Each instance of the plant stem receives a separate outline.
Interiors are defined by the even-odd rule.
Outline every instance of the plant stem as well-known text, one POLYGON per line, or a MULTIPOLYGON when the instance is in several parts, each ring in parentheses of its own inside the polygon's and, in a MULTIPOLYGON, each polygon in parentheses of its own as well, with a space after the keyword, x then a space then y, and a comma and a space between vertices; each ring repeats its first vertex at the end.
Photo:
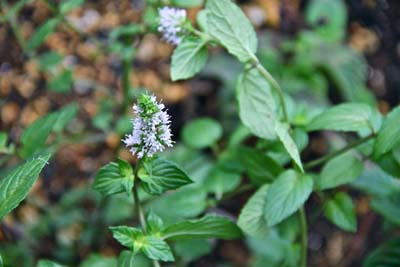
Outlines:
POLYGON ((300 267, 307 267, 307 253, 308 235, 307 222, 305 213, 304 206, 302 206, 299 211, 300 222, 301 232, 301 258, 300 267))
POLYGON ((357 140, 349 144, 343 148, 326 155, 322 157, 309 162, 305 164, 304 163, 304 168, 307 169, 311 169, 328 161, 340 155, 345 153, 354 148, 374 138, 375 138, 375 134, 373 132, 372 134, 357 140))
POLYGON ((284 120, 286 122, 290 121, 289 120, 285 102, 283 91, 279 84, 267 70, 260 64, 259 60, 255 57, 254 59, 253 57, 253 62, 263 77, 270 83, 277 93, 281 103, 284 120))
POLYGON ((130 99, 129 95, 130 87, 130 79, 131 63, 129 59, 123 59, 122 64, 122 78, 123 98, 123 109, 125 112, 128 108, 130 104, 130 99))
POLYGON ((133 192, 134 201, 135 209, 137 216, 139 216, 140 223, 145 233, 147 230, 147 224, 145 218, 144 213, 140 204, 140 201, 138 192, 138 188, 140 185, 140 184, 137 173, 138 173, 139 167, 141 163, 139 159, 136 163, 136 165, 134 171, 134 180, 135 182, 132 190, 133 192))
MULTIPOLYGON (((133 189, 132 188, 133 193, 135 208, 136 213, 139 217, 140 223, 145 234, 147 231, 147 224, 146 222, 144 213, 142 209, 139 197, 138 190, 140 183, 138 177, 138 172, 140 165, 141 161, 138 159, 135 166, 134 171, 134 179, 135 183, 133 189)), ((157 260, 153 260, 153 266, 155 267, 159 267, 161 266, 159 262, 157 260)))

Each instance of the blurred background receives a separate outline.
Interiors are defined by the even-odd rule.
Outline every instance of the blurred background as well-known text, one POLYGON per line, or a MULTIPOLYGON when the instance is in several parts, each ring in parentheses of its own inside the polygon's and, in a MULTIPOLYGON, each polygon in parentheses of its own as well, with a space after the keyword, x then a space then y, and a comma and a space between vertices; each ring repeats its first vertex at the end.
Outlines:
MULTIPOLYGON (((229 54, 213 47, 208 63, 202 73, 189 81, 171 83, 169 72, 170 56, 174 48, 161 40, 156 30, 158 5, 170 1, 118 0, 55 1, 37 0, 1 1, 0 20, 0 131, 7 133, 9 142, 18 144, 21 131, 37 119, 51 112, 66 112, 68 123, 64 131, 51 141, 55 154, 25 202, 15 211, 0 222, 0 250, 7 263, 23 267, 33 267, 38 258, 49 258, 72 266, 95 267, 96 259, 117 256, 121 248, 111 237, 106 226, 131 221, 133 209, 130 199, 124 196, 105 200, 90 187, 96 171, 109 161, 119 157, 132 161, 129 151, 122 146, 120 140, 130 130, 131 106, 136 96, 145 90, 153 91, 168 107, 172 116, 172 126, 177 148, 165 154, 178 161, 198 180, 207 175, 213 152, 192 150, 180 143, 183 125, 195 118, 207 116, 218 120, 222 124, 225 137, 234 130, 238 122, 234 92, 234 82, 242 67, 229 54), (135 34, 141 24, 146 26, 145 32, 135 34)), ((345 101, 360 101, 377 105, 383 114, 400 102, 400 0, 361 0, 327 1, 271 0, 238 1, 257 30, 259 38, 259 57, 285 90, 304 105, 311 102, 316 108, 345 101)), ((375 227, 382 223, 370 210, 367 197, 355 195, 360 230, 354 235, 344 233, 317 216, 310 225, 310 266, 361 266, 362 258, 383 239, 375 227)), ((173 248, 182 259, 182 267, 191 262, 191 266, 259 266, 252 256, 261 253, 259 243, 236 241, 202 241, 178 244, 173 248)), ((186 217, 195 216, 210 208, 207 193, 192 190, 183 194, 172 194, 160 200, 148 202, 149 207, 165 216, 186 217)), ((234 218, 250 195, 246 193, 210 207, 234 218)), ((325 154, 326 146, 325 137, 315 134, 303 155, 307 158, 325 154)), ((18 157, 1 151, 0 163, 3 170, 19 161, 18 157)), ((188 9, 189 16, 194 23, 200 6, 188 9)), ((279 243, 270 243, 271 248, 263 249, 271 252, 279 243)), ((308 120, 306 115, 297 120, 308 120)))

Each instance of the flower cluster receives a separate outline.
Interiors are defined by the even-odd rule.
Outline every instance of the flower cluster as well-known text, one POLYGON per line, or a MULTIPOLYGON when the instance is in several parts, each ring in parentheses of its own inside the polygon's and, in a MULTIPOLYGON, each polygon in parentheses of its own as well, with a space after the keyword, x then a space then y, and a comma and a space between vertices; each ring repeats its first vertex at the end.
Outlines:
POLYGON ((187 14, 186 15, 186 10, 169 7, 164 7, 159 9, 159 13, 160 19, 158 30, 159 32, 163 33, 163 39, 169 43, 177 45, 182 41, 182 34, 184 33, 183 24, 185 23, 187 14))
POLYGON ((139 97, 137 105, 132 106, 136 117, 132 120, 133 130, 131 134, 129 134, 122 140, 129 149, 133 155, 137 155, 138 158, 151 157, 157 152, 161 152, 167 147, 173 147, 173 141, 171 140, 170 117, 165 110, 165 104, 157 103, 155 95, 150 96, 150 95, 145 94, 139 97))

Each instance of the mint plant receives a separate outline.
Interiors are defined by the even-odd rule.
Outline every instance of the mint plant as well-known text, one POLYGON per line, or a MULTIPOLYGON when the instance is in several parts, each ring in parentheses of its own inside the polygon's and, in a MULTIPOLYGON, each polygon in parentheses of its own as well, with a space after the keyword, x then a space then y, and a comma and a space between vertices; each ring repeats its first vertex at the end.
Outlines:
MULTIPOLYGON (((103 148, 106 135, 119 136, 122 148, 131 152, 128 158, 117 158, 119 146, 108 155, 115 158, 99 169, 94 176, 93 188, 78 188, 66 193, 55 207, 36 206, 44 216, 10 249, 1 247, 5 263, 17 259, 24 259, 23 266, 31 266, 38 258, 9 253, 18 246, 29 252, 41 242, 40 235, 46 235, 50 224, 58 232, 70 226, 79 226, 76 240, 66 245, 61 234, 57 236, 54 258, 71 266, 81 260, 80 267, 184 266, 212 252, 216 245, 215 239, 240 239, 250 254, 248 265, 252 267, 273 266, 310 267, 308 234, 313 228, 316 218, 324 217, 333 226, 354 235, 358 230, 358 217, 353 191, 367 196, 369 207, 384 220, 382 230, 389 238, 364 258, 363 267, 398 266, 400 202, 400 107, 395 107, 383 115, 377 108, 377 101, 365 87, 367 67, 363 57, 343 43, 347 18, 344 2, 339 0, 312 0, 307 2, 305 21, 309 27, 301 31, 292 39, 285 38, 276 49, 262 34, 258 34, 244 12, 231 0, 147 0, 139 21, 113 28, 102 41, 92 41, 98 52, 109 54, 118 65, 121 95, 115 98, 115 88, 108 88, 97 81, 78 80, 73 73, 74 64, 67 64, 66 56, 55 52, 42 52, 41 48, 48 37, 60 27, 73 32, 86 41, 92 39, 68 20, 68 13, 84 4, 83 0, 43 1, 51 12, 50 18, 39 25, 28 38, 23 38, 20 31, 18 16, 30 1, 20 0, 12 4, 2 1, 2 21, 8 23, 24 55, 39 62, 39 69, 45 75, 47 88, 58 93, 68 93, 74 82, 85 89, 92 86, 103 96, 96 104, 96 114, 90 121, 97 133, 78 136, 63 131, 78 113, 78 105, 71 104, 38 119, 22 131, 18 141, 9 134, 0 132, 0 164, 4 177, 0 179, 0 219, 13 210, 24 200, 40 173, 60 146, 82 142, 99 143, 103 148), (179 139, 172 140, 171 122, 175 119, 169 115, 165 106, 144 88, 132 88, 134 62, 138 54, 138 46, 148 33, 160 34, 160 41, 174 46, 170 68, 170 80, 175 83, 208 73, 221 77, 225 82, 222 94, 225 98, 218 111, 233 113, 229 119, 218 119, 203 116, 183 125, 179 139), (108 235, 117 241, 113 247, 119 253, 115 258, 96 250, 107 241, 108 235), (326 149, 318 156, 307 151, 316 135, 325 141, 326 149), (346 103, 331 105, 327 95, 330 81, 346 103), (230 57, 220 65, 209 66, 221 51, 226 51, 230 57), (205 5, 198 13, 194 23, 184 8, 201 7, 205 5), (241 207, 235 201, 231 211, 224 206, 237 199, 246 200, 241 207), (82 207, 88 202, 95 208, 90 213, 82 207), (133 116, 130 108, 133 102, 133 116)), ((62 266, 54 261, 42 259, 37 262, 37 267, 62 266)))
POLYGON ((136 216, 139 220, 141 228, 126 226, 110 226, 114 238, 131 251, 121 253, 119 261, 126 261, 126 257, 133 259, 137 254, 142 253, 152 260, 154 266, 160 266, 159 261, 166 262, 174 261, 173 253, 167 241, 182 238, 206 238, 217 237, 227 239, 240 237, 241 233, 238 227, 232 222, 226 218, 214 215, 208 215, 200 219, 177 222, 166 226, 162 220, 154 211, 144 212, 142 207, 140 193, 144 192, 150 195, 158 196, 169 190, 174 190, 193 182, 184 171, 175 164, 156 155, 157 152, 161 152, 167 147, 172 147, 173 143, 170 130, 170 119, 163 104, 157 103, 155 96, 145 94, 138 97, 138 103, 132 107, 136 117, 132 120, 133 132, 125 137, 123 141, 137 159, 134 168, 127 162, 119 158, 117 162, 112 162, 103 167, 95 177, 94 188, 106 195, 112 195, 123 191, 133 196, 136 216))

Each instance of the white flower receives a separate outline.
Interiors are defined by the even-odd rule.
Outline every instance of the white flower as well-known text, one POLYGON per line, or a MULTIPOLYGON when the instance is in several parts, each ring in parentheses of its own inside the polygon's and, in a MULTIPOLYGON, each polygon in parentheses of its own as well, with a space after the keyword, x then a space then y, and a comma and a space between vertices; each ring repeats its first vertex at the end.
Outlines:
POLYGON ((167 42, 172 44, 177 45, 182 41, 182 34, 184 33, 184 29, 182 27, 186 19, 187 13, 186 15, 186 10, 169 7, 164 7, 159 10, 159 14, 160 20, 158 28, 159 32, 163 33, 163 39, 167 42))
POLYGON ((139 97, 137 105, 133 105, 133 109, 136 116, 132 121, 133 126, 133 130, 131 134, 129 134, 122 140, 129 149, 133 155, 137 155, 138 158, 151 157, 157 152, 161 152, 167 147, 173 147, 173 141, 171 140, 170 117, 165 110, 165 104, 157 103, 155 95, 151 96, 145 94, 139 97))

